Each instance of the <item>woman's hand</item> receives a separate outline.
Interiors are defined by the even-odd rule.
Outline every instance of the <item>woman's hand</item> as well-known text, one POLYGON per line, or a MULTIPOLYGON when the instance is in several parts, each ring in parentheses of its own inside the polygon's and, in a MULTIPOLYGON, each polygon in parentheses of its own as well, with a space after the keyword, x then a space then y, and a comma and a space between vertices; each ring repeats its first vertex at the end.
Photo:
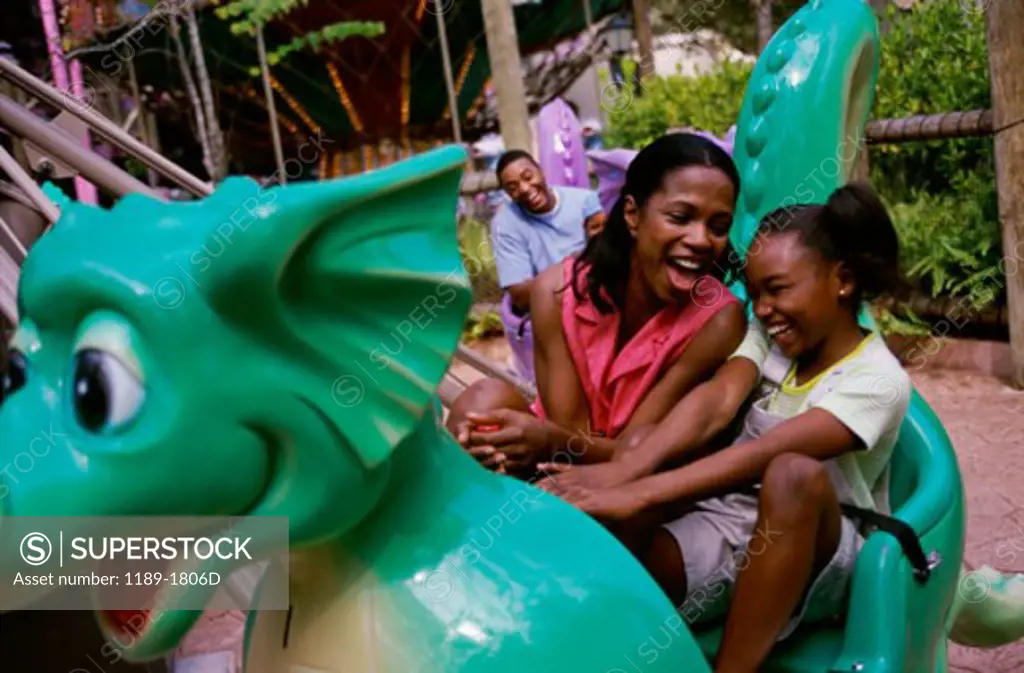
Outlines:
POLYGON ((500 429, 499 425, 477 425, 469 420, 462 420, 455 428, 454 436, 457 442, 475 459, 483 466, 501 473, 505 472, 505 455, 490 445, 484 444, 473 444, 470 437, 474 431, 481 432, 492 432, 500 429))
POLYGON ((497 460, 511 473, 534 468, 536 464, 550 457, 552 438, 548 423, 528 413, 506 409, 499 409, 481 413, 471 412, 467 413, 467 419, 475 428, 470 431, 468 440, 471 454, 474 447, 488 447, 495 452, 497 460), (492 426, 482 430, 480 426, 492 426))

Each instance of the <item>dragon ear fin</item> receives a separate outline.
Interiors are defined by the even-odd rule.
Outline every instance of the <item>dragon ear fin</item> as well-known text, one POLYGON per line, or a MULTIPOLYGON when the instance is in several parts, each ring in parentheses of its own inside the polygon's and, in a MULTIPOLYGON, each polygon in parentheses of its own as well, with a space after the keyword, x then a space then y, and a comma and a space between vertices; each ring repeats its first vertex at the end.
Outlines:
POLYGON ((253 339, 266 340, 268 348, 302 369, 294 390, 330 417, 368 468, 380 462, 416 427, 430 403, 456 349, 471 303, 471 293, 458 247, 456 212, 466 153, 459 147, 446 147, 352 178, 281 187, 251 195, 253 220, 226 245, 221 241, 216 248, 224 251, 209 267, 209 301, 219 315, 253 339))
POLYGON ((47 181, 42 184, 41 189, 45 196, 51 200, 62 211, 71 205, 75 202, 63 192, 60 188, 50 181, 47 181))

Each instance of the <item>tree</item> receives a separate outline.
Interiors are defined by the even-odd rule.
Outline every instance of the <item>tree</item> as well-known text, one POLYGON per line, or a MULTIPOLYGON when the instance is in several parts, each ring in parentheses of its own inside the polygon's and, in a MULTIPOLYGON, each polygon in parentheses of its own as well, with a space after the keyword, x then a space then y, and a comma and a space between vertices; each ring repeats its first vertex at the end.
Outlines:
MULTIPOLYGON (((263 29, 267 23, 290 12, 297 7, 307 5, 309 0, 233 0, 226 5, 217 9, 216 13, 221 19, 232 20, 231 27, 232 34, 253 36, 256 41, 260 67, 251 67, 248 72, 253 76, 262 75, 279 180, 286 181, 282 146, 278 126, 275 103, 270 78, 270 66, 277 64, 290 53, 309 47, 317 51, 323 46, 357 36, 374 37, 384 32, 384 25, 379 22, 358 22, 346 21, 333 23, 298 37, 270 52, 266 52, 263 29)), ((220 0, 213 0, 214 4, 219 4, 220 0)))
POLYGON ((196 12, 209 4, 203 0, 194 0, 178 3, 168 3, 161 0, 142 0, 141 4, 151 9, 132 31, 137 31, 142 24, 167 16, 179 66, 182 70, 182 77, 194 110, 196 125, 196 137, 203 151, 204 166, 214 184, 226 177, 229 166, 227 148, 217 114, 209 73, 205 60, 196 12), (184 21, 188 34, 188 40, 192 53, 192 63, 190 64, 181 35, 179 20, 184 21))
MULTIPOLYGON (((309 0, 232 0, 216 10, 217 16, 226 20, 232 20, 231 29, 234 34, 255 36, 259 28, 299 7, 308 5, 309 0)), ((276 65, 289 54, 310 47, 317 51, 323 46, 341 41, 351 37, 375 37, 383 34, 385 29, 383 23, 377 22, 343 21, 331 24, 297 37, 267 54, 267 61, 270 66, 276 65)), ((255 76, 259 74, 259 68, 252 68, 249 72, 255 76)), ((220 4, 221 0, 214 0, 214 4, 220 4)))

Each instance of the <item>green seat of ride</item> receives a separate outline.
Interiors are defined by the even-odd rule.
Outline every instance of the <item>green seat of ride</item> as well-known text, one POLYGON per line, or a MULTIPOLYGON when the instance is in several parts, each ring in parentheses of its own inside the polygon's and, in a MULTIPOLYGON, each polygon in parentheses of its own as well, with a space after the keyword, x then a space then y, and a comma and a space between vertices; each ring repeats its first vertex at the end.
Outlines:
MULTIPOLYGON (((965 522, 961 477, 953 448, 937 417, 915 390, 894 454, 891 470, 890 495, 894 516, 909 524, 918 535, 933 567, 929 579, 920 583, 895 537, 879 530, 869 535, 857 561, 844 623, 803 626, 787 640, 777 645, 764 671, 821 673, 825 671, 945 671, 946 643, 946 616, 953 600, 961 567, 965 522)), ((716 654, 724 627, 720 624, 704 626, 694 625, 693 634, 709 660, 716 654)))

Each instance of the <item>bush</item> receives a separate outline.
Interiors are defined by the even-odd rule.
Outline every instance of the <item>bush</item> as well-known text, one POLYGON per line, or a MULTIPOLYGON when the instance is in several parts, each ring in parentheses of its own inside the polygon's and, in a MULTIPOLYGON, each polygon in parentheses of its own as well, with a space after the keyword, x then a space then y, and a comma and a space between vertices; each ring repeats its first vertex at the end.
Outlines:
POLYGON ((498 302, 502 297, 494 257, 490 243, 489 226, 485 223, 473 218, 464 218, 459 222, 457 232, 461 257, 472 287, 474 302, 498 302))
MULTIPOLYGON (((676 75, 665 77, 652 77, 645 80, 641 97, 633 97, 628 93, 613 107, 625 109, 610 111, 607 138, 608 146, 640 149, 665 133, 669 128, 691 126, 723 136, 738 118, 746 85, 754 65, 738 61, 723 61, 714 69, 695 77, 676 75)), ((631 79, 631 67, 627 69, 627 82, 631 79)))
POLYGON ((998 270, 1001 248, 994 181, 971 175, 963 184, 946 193, 936 194, 920 191, 908 202, 894 204, 889 208, 901 240, 902 263, 909 278, 916 280, 920 289, 934 296, 972 296, 979 310, 1001 295, 1002 273, 998 270))
MULTIPOLYGON (((1000 297, 1002 280, 998 267, 1001 250, 992 138, 977 138, 871 146, 870 157, 872 182, 889 203, 900 237, 908 276, 924 291, 934 296, 970 296, 979 309, 1000 297)), ((888 118, 962 110, 985 109, 991 106, 984 14, 963 11, 958 0, 933 0, 908 13, 887 12, 891 27, 883 40, 874 118, 888 118)))
MULTIPOLYGON (((914 115, 989 108, 991 104, 984 19, 982 14, 963 12, 959 0, 934 0, 906 13, 890 8, 887 13, 890 29, 883 38, 873 118, 894 118, 914 115)), ((934 194, 960 190, 967 174, 976 173, 994 180, 991 138, 962 139, 872 146, 870 152, 873 181, 886 196, 898 200, 912 198, 915 192, 922 189, 934 194)))

